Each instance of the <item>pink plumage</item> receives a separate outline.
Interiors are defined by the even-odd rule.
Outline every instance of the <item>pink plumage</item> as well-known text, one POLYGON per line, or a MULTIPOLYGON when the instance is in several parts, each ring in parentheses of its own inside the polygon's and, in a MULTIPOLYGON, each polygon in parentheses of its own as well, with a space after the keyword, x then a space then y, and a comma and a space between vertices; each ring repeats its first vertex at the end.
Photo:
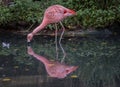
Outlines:
POLYGON ((47 8, 44 14, 44 19, 42 20, 46 20, 48 24, 51 23, 56 23, 61 21, 68 16, 70 16, 76 14, 74 11, 64 7, 60 5, 52 5, 54 6, 49 6, 51 7, 47 8))
POLYGON ((61 21, 65 18, 69 16, 75 15, 76 13, 76 12, 72 10, 67 8, 60 5, 55 5, 48 7, 45 11, 42 23, 30 33, 28 34, 27 38, 28 42, 30 42, 35 34, 43 29, 44 29, 44 27, 51 23, 56 23, 61 21))
POLYGON ((40 61, 45 65, 46 70, 50 77, 60 78, 64 78, 69 74, 76 70, 78 67, 79 66, 69 66, 62 63, 60 63, 56 61, 50 61, 46 58, 35 53, 34 52, 31 47, 28 47, 28 54, 32 55, 33 56, 40 61))

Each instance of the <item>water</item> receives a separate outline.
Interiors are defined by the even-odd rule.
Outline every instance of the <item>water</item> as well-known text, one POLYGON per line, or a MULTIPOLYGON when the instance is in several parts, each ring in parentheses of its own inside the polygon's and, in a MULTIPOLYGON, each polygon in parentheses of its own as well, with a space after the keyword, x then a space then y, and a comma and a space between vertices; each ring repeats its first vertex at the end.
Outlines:
MULTIPOLYGON (((64 61, 66 64, 79 66, 79 69, 68 76, 67 78, 63 79, 50 78, 47 74, 45 68, 44 70, 44 65, 33 57, 28 55, 27 53, 27 49, 26 36, 10 34, 11 33, 1 33, 0 36, 0 87, 83 87, 83 85, 87 85, 90 87, 94 87, 107 85, 113 87, 111 86, 115 84, 117 86, 119 82, 120 68, 120 40, 119 36, 115 37, 86 37, 82 38, 75 37, 63 38, 62 41, 63 48, 64 48, 67 54, 67 56, 65 60, 64 61)), ((55 49, 55 44, 54 37, 44 36, 35 36, 32 45, 33 50, 38 54, 43 56, 51 60, 56 60, 55 57, 56 54, 55 49)), ((63 55, 61 50, 59 50, 59 61, 61 60, 63 55)))

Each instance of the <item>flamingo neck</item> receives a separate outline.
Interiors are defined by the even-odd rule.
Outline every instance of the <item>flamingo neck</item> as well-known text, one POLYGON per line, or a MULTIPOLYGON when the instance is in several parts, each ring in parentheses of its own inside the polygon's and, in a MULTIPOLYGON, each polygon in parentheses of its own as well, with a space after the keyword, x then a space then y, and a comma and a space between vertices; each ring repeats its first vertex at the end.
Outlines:
POLYGON ((32 34, 35 35, 35 34, 43 29, 44 29, 44 27, 48 24, 47 21, 46 21, 43 19, 42 23, 37 27, 33 30, 32 34))
POLYGON ((49 64, 49 60, 48 59, 44 57, 34 53, 33 56, 44 64, 44 65, 49 64))

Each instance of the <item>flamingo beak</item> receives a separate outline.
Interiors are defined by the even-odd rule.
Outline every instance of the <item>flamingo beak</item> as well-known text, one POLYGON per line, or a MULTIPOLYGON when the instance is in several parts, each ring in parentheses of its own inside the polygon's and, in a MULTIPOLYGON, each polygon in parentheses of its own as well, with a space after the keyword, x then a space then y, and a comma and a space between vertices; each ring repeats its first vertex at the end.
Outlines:
POLYGON ((67 74, 68 74, 74 71, 79 67, 77 66, 72 66, 71 68, 70 66, 67 72, 67 74))
POLYGON ((74 66, 73 69, 74 72, 78 67, 79 66, 74 66))
POLYGON ((77 13, 73 10, 69 10, 69 12, 73 15, 77 15, 77 13))

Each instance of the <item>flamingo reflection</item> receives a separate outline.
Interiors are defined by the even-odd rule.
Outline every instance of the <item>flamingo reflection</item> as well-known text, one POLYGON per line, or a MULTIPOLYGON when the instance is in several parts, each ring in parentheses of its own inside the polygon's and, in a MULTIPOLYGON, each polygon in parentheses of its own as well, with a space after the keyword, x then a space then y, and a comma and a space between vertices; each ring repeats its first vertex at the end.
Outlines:
POLYGON ((69 74, 76 70, 78 67, 79 66, 71 66, 61 63, 57 61, 51 61, 46 58, 35 53, 30 46, 26 47, 28 48, 28 54, 31 55, 43 63, 49 76, 51 77, 60 78, 64 78, 69 74))

